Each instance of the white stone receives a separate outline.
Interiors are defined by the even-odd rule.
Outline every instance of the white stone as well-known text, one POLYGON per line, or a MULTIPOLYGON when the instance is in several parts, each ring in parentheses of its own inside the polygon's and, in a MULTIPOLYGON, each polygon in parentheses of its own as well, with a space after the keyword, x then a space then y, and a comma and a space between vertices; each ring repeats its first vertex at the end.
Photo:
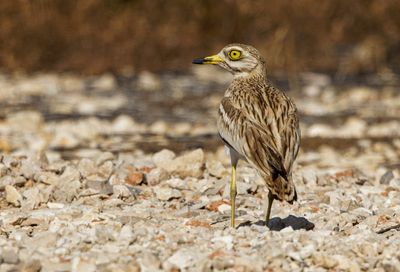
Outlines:
POLYGON ((9 204, 10 203, 15 206, 18 207, 20 206, 22 201, 22 197, 20 193, 14 187, 10 185, 7 185, 5 186, 6 200, 9 204))
POLYGON ((225 248, 228 250, 232 250, 233 246, 233 237, 231 235, 228 235, 224 236, 216 237, 211 240, 214 244, 218 244, 222 242, 223 243, 225 244, 225 248))
POLYGON ((179 198, 182 196, 181 192, 175 189, 172 189, 168 187, 159 187, 155 189, 155 191, 156 195, 159 200, 166 201, 170 200, 174 198, 179 198))
POLYGON ((48 202, 47 204, 48 208, 53 209, 60 209, 64 208, 65 205, 62 203, 52 202, 48 202))
POLYGON ((175 153, 167 149, 164 149, 156 153, 152 156, 152 160, 153 162, 157 167, 165 169, 169 167, 169 165, 174 158, 176 157, 175 153))
POLYGON ((114 185, 113 188, 113 193, 114 197, 124 199, 122 198, 127 198, 131 196, 132 194, 128 188, 124 185, 114 185))
POLYGON ((165 169, 157 167, 153 169, 149 172, 150 173, 145 174, 146 180, 148 185, 153 186, 158 184, 162 181, 168 178, 169 176, 168 172, 165 169))
POLYGON ((203 257, 203 254, 194 248, 182 248, 175 252, 172 256, 167 259, 167 263, 168 262, 176 266, 180 269, 185 269, 192 266, 199 260, 203 257))
POLYGON ((161 87, 161 82, 157 76, 147 71, 144 71, 140 73, 138 79, 138 86, 141 90, 150 91, 155 91, 160 89, 161 87))
POLYGON ((227 204, 224 203, 220 205, 219 204, 218 208, 217 208, 219 212, 223 214, 226 213, 226 212, 231 210, 231 206, 227 204))
POLYGON ((39 205, 42 201, 39 190, 37 187, 34 187, 24 191, 23 196, 23 200, 21 205, 23 210, 32 210, 38 207, 39 205))
POLYGON ((208 171, 211 175, 216 177, 221 178, 229 174, 227 170, 220 161, 212 160, 214 161, 207 161, 206 163, 206 167, 208 171))

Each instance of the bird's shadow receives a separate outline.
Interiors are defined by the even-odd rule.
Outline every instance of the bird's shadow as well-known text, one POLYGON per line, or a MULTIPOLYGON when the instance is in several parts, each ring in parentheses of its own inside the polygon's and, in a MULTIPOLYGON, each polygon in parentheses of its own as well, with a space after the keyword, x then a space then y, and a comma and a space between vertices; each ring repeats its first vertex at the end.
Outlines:
MULTIPOLYGON (((303 229, 308 231, 309 230, 313 230, 315 226, 314 223, 310 222, 310 221, 303 217, 299 217, 291 215, 289 215, 289 216, 283 219, 278 217, 271 218, 268 224, 268 228, 272 231, 280 231, 285 228, 290 226, 294 230, 299 230, 303 229)), ((260 220, 254 223, 253 223, 249 221, 241 223, 238 227, 249 226, 254 225, 265 226, 265 222, 264 220, 260 220)))

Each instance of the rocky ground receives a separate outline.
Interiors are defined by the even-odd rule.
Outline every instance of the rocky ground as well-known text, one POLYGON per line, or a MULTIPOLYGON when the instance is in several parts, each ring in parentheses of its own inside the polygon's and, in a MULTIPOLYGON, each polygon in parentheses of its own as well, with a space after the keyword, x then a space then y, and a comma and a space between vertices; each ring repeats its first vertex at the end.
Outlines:
POLYGON ((291 90, 288 94, 294 98, 301 114, 302 147, 293 173, 300 201, 292 205, 275 201, 269 226, 264 226, 267 190, 255 171, 242 162, 238 169, 237 229, 229 228, 229 161, 217 136, 215 123, 216 109, 230 76, 215 70, 199 69, 188 75, 170 74, 156 75, 144 72, 137 75, 89 77, 51 74, 0 76, 0 271, 316 271, 400 271, 400 104, 399 79, 394 75, 383 75, 357 80, 333 80, 325 75, 305 74, 288 83, 278 77, 274 78, 275 84, 291 90))

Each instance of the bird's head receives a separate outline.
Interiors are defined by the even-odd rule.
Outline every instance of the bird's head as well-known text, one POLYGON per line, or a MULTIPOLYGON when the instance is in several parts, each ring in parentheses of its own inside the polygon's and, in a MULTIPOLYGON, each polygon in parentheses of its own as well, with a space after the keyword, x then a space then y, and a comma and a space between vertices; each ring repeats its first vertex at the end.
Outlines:
POLYGON ((214 64, 219 66, 229 71, 235 76, 246 76, 250 74, 257 73, 266 74, 265 62, 258 50, 251 46, 242 44, 231 44, 224 47, 218 54, 202 58, 198 58, 193 60, 193 64, 214 64))

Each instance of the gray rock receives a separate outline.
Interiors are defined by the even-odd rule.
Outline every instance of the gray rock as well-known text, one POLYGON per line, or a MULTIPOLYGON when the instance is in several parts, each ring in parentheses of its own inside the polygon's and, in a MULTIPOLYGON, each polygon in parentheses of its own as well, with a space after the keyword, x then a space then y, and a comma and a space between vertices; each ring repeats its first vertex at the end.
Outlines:
POLYGON ((392 179, 394 179, 394 175, 392 170, 388 170, 384 175, 380 178, 379 183, 382 184, 389 184, 392 179))

